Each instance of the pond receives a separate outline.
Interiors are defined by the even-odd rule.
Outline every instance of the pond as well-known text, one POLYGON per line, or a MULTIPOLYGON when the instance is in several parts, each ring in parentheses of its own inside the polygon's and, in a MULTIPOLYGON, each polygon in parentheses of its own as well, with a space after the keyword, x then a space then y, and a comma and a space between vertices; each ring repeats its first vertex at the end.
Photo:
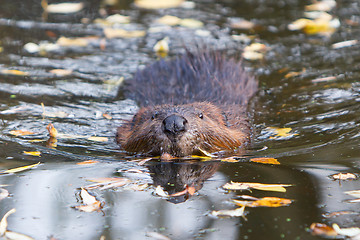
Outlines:
POLYGON ((38 239, 265 239, 323 239, 325 235, 317 235, 309 228, 313 223, 338 224, 341 228, 360 227, 359 203, 346 191, 359 190, 360 144, 360 46, 357 41, 360 37, 360 2, 353 0, 323 1, 328 9, 316 9, 317 14, 322 14, 320 26, 308 21, 303 29, 292 29, 295 21, 309 16, 311 1, 289 0, 195 0, 167 9, 145 9, 131 1, 114 0, 90 1, 67 7, 66 13, 51 12, 49 6, 60 2, 33 1, 3 0, 0 9, 0 114, 1 120, 0 143, 0 217, 15 207, 16 212, 8 216, 8 230, 38 239), (116 128, 129 119, 139 109, 134 101, 122 98, 118 90, 124 80, 130 80, 134 73, 159 58, 153 48, 156 43, 168 36, 170 59, 188 49, 193 50, 200 46, 223 50, 228 56, 240 56, 242 49, 255 43, 262 48, 244 56, 244 66, 259 80, 259 90, 249 105, 254 131, 252 145, 243 156, 230 159, 195 160, 180 162, 162 162, 155 159, 144 163, 139 156, 131 156, 121 151, 115 140, 116 128), (291 204, 278 207, 246 207, 243 216, 235 217, 224 216, 214 217, 212 211, 238 208, 233 201, 258 198, 275 197, 291 200, 291 204), (289 184, 284 191, 241 190, 229 191, 222 187, 231 181, 270 184, 289 184), (83 187, 99 200, 98 207, 91 212, 77 210, 85 193, 79 193, 83 187), (169 25, 156 21, 167 15, 190 20, 169 25), (281 164, 264 164, 252 162, 252 158, 274 158, 281 164), (59 134, 56 138, 49 138, 48 125, 53 124, 59 134), (355 179, 335 180, 339 173, 351 173, 355 179), (178 193, 170 198, 156 186, 162 186, 169 194, 178 193), (108 16, 117 16, 116 20, 109 20, 108 16), (30 165, 28 169, 16 168, 30 165))

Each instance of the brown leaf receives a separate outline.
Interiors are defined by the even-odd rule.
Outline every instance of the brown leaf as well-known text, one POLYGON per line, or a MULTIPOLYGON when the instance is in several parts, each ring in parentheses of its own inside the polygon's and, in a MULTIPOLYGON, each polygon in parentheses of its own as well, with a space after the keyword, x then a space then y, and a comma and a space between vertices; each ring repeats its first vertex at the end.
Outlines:
POLYGON ((57 130, 52 123, 49 123, 46 128, 48 130, 50 137, 56 138, 58 134, 57 130))
POLYGON ((86 161, 75 163, 78 165, 87 165, 92 164, 99 163, 99 161, 91 160, 86 160, 86 161))
POLYGON ((3 74, 9 75, 24 76, 28 76, 29 74, 28 72, 24 72, 19 70, 8 69, 4 69, 0 71, 3 74))
POLYGON ((83 205, 76 206, 73 208, 86 212, 101 211, 102 208, 104 204, 97 200, 94 196, 90 195, 86 189, 82 188, 81 189, 80 196, 82 200, 83 204, 83 205))
POLYGON ((280 164, 277 159, 273 158, 261 157, 259 158, 253 158, 249 160, 252 162, 253 162, 265 164, 280 164))
POLYGON ((312 229, 312 234, 316 235, 320 235, 333 236, 337 236, 337 234, 335 230, 331 227, 325 224, 321 223, 312 223, 310 227, 311 231, 312 229))

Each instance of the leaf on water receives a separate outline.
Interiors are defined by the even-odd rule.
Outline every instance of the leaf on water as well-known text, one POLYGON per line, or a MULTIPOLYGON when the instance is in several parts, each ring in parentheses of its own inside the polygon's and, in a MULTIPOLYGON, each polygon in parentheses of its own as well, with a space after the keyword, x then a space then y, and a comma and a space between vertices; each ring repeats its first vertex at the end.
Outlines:
POLYGON ((110 114, 104 113, 103 112, 102 116, 107 119, 110 120, 112 119, 112 116, 110 114))
POLYGON ((343 215, 352 214, 359 214, 353 211, 336 211, 338 212, 334 212, 326 213, 322 214, 323 217, 328 218, 335 217, 343 215))
POLYGON ((48 130, 50 137, 56 138, 58 134, 57 130, 52 123, 49 123, 46 128, 48 130))
POLYGON ((251 188, 264 191, 271 191, 282 192, 286 192, 285 186, 286 187, 293 186, 290 184, 265 184, 259 183, 239 182, 232 182, 231 180, 231 183, 227 183, 224 185, 223 186, 224 189, 231 190, 247 190, 251 188))
POLYGON ((81 162, 75 164, 78 165, 88 165, 98 163, 100 162, 93 160, 88 160, 81 162))
POLYGON ((21 70, 7 69, 3 69, 0 71, 2 74, 9 75, 24 76, 28 76, 29 74, 28 72, 20 71, 21 70))
POLYGON ((7 170, 6 170, 0 173, 15 173, 27 170, 35 167, 39 165, 40 163, 39 161, 38 163, 26 166, 15 168, 7 170))
POLYGON ((350 191, 346 191, 345 193, 352 196, 360 198, 360 190, 354 190, 350 191))
POLYGON ((149 185, 146 183, 142 184, 138 185, 140 184, 133 184, 127 188, 125 189, 130 189, 136 191, 142 191, 146 189, 146 187, 147 189, 149 185))
POLYGON ((41 103, 41 106, 43 111, 42 116, 45 117, 61 118, 64 118, 69 116, 70 115, 62 111, 54 112, 55 113, 50 113, 46 112, 45 107, 43 103, 41 103))
POLYGON ((230 157, 222 159, 221 158, 221 162, 227 162, 232 163, 239 162, 239 160, 234 157, 230 157))
POLYGON ((183 0, 135 0, 135 5, 140 8, 152 9, 156 9, 173 8, 178 7, 185 1, 183 0))
POLYGON ((273 133, 274 136, 269 138, 272 139, 276 139, 292 137, 292 136, 299 135, 294 133, 290 133, 292 130, 292 128, 283 128, 273 127, 269 127, 266 129, 273 133))
POLYGON ((252 43, 252 44, 245 47, 243 52, 242 55, 245 59, 250 60, 259 60, 263 59, 264 55, 268 49, 268 48, 265 44, 257 43, 252 43))
POLYGON ((348 41, 344 41, 332 44, 331 47, 334 49, 338 49, 348 47, 354 46, 354 45, 358 44, 359 41, 357 40, 346 40, 348 41))
POLYGON ((211 214, 212 215, 216 217, 227 217, 225 216, 232 217, 237 217, 244 216, 244 214, 245 206, 242 206, 242 207, 231 210, 226 210, 212 211, 211 214))
POLYGON ((30 131, 24 130, 13 130, 9 132, 11 135, 18 136, 31 135, 36 133, 30 131))
POLYGON ((337 180, 350 180, 357 179, 358 177, 358 176, 352 173, 337 173, 339 174, 334 174, 330 176, 332 179, 337 180))
POLYGON ((165 57, 166 57, 169 51, 169 47, 168 43, 169 39, 170 38, 166 37, 156 43, 153 48, 153 52, 154 50, 159 56, 164 58, 165 57))
POLYGON ((336 1, 334 0, 326 0, 322 1, 316 1, 312 4, 305 6, 305 10, 308 11, 331 11, 336 5, 336 1))
POLYGON ((287 206, 291 204, 292 202, 292 200, 290 199, 274 197, 266 197, 253 201, 235 200, 232 201, 237 205, 239 206, 254 207, 278 207, 287 206))
POLYGON ((146 232, 146 236, 150 237, 157 240, 171 240, 170 238, 164 235, 157 232, 146 232))
POLYGON ((106 137, 101 137, 93 136, 86 139, 88 140, 98 142, 107 142, 108 140, 108 138, 106 137))
POLYGON ((61 37, 57 40, 56 44, 60 45, 58 46, 69 47, 73 47, 71 46, 80 47, 84 47, 88 45, 88 39, 84 38, 71 38, 61 37))
POLYGON ((86 189, 82 188, 81 189, 80 196, 83 203, 83 205, 76 206, 73 208, 86 212, 92 212, 97 211, 97 212, 101 211, 102 208, 104 204, 99 201, 95 198, 95 196, 90 195, 86 189))
POLYGON ((205 150, 204 150, 199 147, 196 148, 205 156, 210 158, 215 157, 216 157, 216 156, 210 153, 205 150))
POLYGON ((146 32, 141 30, 137 30, 129 31, 122 29, 105 28, 103 31, 104 31, 104 36, 105 34, 106 38, 137 38, 142 37, 146 35, 146 32))
POLYGON ((331 76, 327 77, 318 78, 311 80, 312 83, 316 83, 327 82, 333 81, 337 79, 338 78, 334 76, 331 76))
POLYGON ((155 194, 159 196, 167 198, 168 196, 169 198, 169 194, 163 190, 163 188, 159 185, 158 185, 155 190, 155 194))
POLYGON ((312 232, 312 234, 317 235, 323 235, 331 237, 336 236, 337 236, 337 234, 335 230, 331 227, 325 224, 321 223, 313 223, 310 225, 310 229, 312 232))
POLYGON ((7 226, 8 226, 7 220, 8 216, 16 212, 16 209, 14 208, 10 210, 3 216, 3 217, 0 222, 0 237, 4 235, 7 230, 7 226))
POLYGON ((4 189, 5 188, 0 188, 0 201, 5 198, 9 196, 9 194, 8 190, 4 189))
POLYGON ((239 19, 241 20, 233 21, 231 22, 230 27, 236 29, 249 30, 254 28, 255 26, 255 24, 251 22, 244 19, 239 19))
POLYGON ((341 228, 336 224, 334 223, 332 226, 332 227, 335 231, 337 234, 345 236, 352 238, 357 237, 354 239, 359 239, 360 235, 360 228, 356 227, 348 228, 341 228))
POLYGON ((49 72, 54 74, 58 76, 68 76, 72 74, 73 72, 72 70, 66 69, 53 69, 49 71, 49 72))
POLYGON ((45 7, 44 8, 45 11, 49 13, 55 13, 66 14, 75 13, 81 11, 84 7, 84 3, 81 2, 77 3, 73 3, 68 2, 64 3, 50 4, 45 7))
POLYGON ((130 168, 132 169, 122 170, 118 170, 118 172, 134 173, 140 173, 140 174, 144 173, 144 172, 140 170, 135 168, 130 168))
POLYGON ((11 240, 34 240, 34 239, 28 236, 23 234, 10 231, 6 231, 5 234, 5 238, 11 240))
POLYGON ((203 22, 200 21, 195 19, 187 18, 185 19, 181 19, 180 23, 178 24, 181 26, 188 28, 200 28, 204 26, 203 22))
POLYGON ((290 78, 298 76, 306 72, 306 70, 304 67, 303 70, 298 72, 291 72, 287 73, 284 77, 286 78, 290 78))
POLYGON ((302 18, 295 21, 288 25, 288 29, 293 31, 297 30, 301 30, 305 33, 309 35, 319 34, 321 35, 328 36, 335 32, 336 28, 340 27, 340 23, 339 19, 335 18, 334 18, 329 14, 324 13, 314 20, 302 18))
POLYGON ((261 157, 259 158, 253 158, 249 160, 252 162, 260 163, 265 164, 275 164, 277 165, 281 163, 279 162, 278 161, 278 160, 274 158, 261 157))
POLYGON ((28 155, 40 157, 41 156, 41 152, 39 151, 23 151, 23 154, 28 155))
POLYGON ((172 26, 178 25, 180 23, 181 19, 182 18, 177 18, 179 17, 168 15, 166 15, 156 20, 156 23, 172 26))
POLYGON ((128 16, 126 16, 118 14, 113 14, 115 15, 111 15, 106 18, 106 21, 110 23, 111 25, 118 24, 125 24, 130 23, 130 17, 128 16))
POLYGON ((85 187, 87 189, 93 189, 100 188, 100 190, 103 190, 113 188, 121 187, 131 182, 129 179, 125 178, 121 178, 115 177, 117 178, 97 178, 89 179, 86 181, 96 182, 96 184, 92 184, 85 187))

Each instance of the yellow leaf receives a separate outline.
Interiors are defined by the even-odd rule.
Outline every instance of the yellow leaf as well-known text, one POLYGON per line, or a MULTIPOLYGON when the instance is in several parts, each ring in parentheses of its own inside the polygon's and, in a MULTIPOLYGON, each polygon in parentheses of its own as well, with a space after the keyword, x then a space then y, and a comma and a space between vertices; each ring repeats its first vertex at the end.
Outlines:
POLYGON ((273 132, 275 135, 274 137, 270 137, 270 139, 276 138, 280 138, 291 137, 299 134, 290 133, 290 130, 291 132, 292 128, 284 128, 272 127, 268 127, 267 129, 273 132))
POLYGON ((14 130, 10 131, 10 133, 11 135, 20 136, 35 134, 35 133, 30 131, 24 130, 14 130))
POLYGON ((184 1, 185 0, 135 0, 135 5, 140 8, 154 9, 171 8, 179 7, 184 1))
POLYGON ((49 71, 49 72, 59 76, 67 76, 72 74, 73 72, 72 70, 66 69, 53 69, 49 71))
POLYGON ((93 136, 86 139, 89 139, 87 140, 98 142, 107 142, 108 140, 108 138, 106 137, 99 137, 93 136))
POLYGON ((170 38, 166 37, 165 38, 159 41, 154 45, 153 50, 159 55, 161 55, 161 57, 166 57, 169 50, 169 46, 168 43, 169 39, 170 38))
POLYGON ((78 165, 86 165, 98 163, 100 162, 93 160, 88 160, 86 161, 82 161, 84 162, 75 163, 78 165))
POLYGON ((182 27, 193 28, 199 28, 203 27, 204 24, 200 21, 195 19, 181 19, 181 22, 180 20, 179 25, 184 26, 182 27))
POLYGON ((3 216, 3 217, 0 222, 0 236, 3 236, 7 230, 8 223, 7 222, 7 217, 12 214, 16 212, 16 209, 14 208, 10 210, 3 216))
POLYGON ((29 74, 29 73, 18 70, 6 69, 4 69, 0 71, 2 73, 8 75, 26 76, 30 75, 29 74))
POLYGON ((240 161, 234 158, 236 157, 229 157, 227 158, 221 159, 221 162, 230 162, 231 163, 238 162, 240 161))
POLYGON ((180 23, 181 19, 175 16, 167 15, 164 16, 156 20, 157 23, 166 25, 173 26, 178 25, 180 23))
POLYGON ((110 28, 106 28, 103 30, 106 37, 107 38, 136 38, 145 36, 146 32, 141 30, 128 31, 123 29, 116 29, 110 28))
POLYGON ((84 3, 80 2, 81 3, 63 3, 53 4, 47 5, 44 9, 46 12, 51 13, 59 13, 63 14, 74 13, 80 11, 84 8, 84 3))
POLYGON ((258 158, 253 158, 249 160, 252 162, 253 162, 265 164, 281 164, 276 160, 278 159, 273 158, 262 157, 258 158))
POLYGON ((230 182, 232 183, 227 183, 224 185, 223 186, 224 189, 231 190, 246 190, 251 188, 259 190, 267 191, 286 192, 285 186, 286 187, 293 186, 289 184, 265 184, 259 183, 239 182, 230 182))
POLYGON ((39 161, 38 163, 31 165, 20 167, 7 170, 6 170, 0 173, 15 173, 27 170, 37 166, 41 163, 39 161))
POLYGON ((211 213, 212 215, 217 217, 218 216, 224 216, 235 217, 244 216, 244 212, 245 206, 242 206, 242 207, 231 210, 226 210, 212 211, 211 213))
POLYGON ((61 46, 68 47, 75 46, 80 47, 84 47, 88 45, 88 43, 87 39, 83 38, 71 38, 61 37, 57 40, 56 44, 60 45, 61 46))
POLYGON ((24 151, 22 152, 26 155, 36 156, 40 157, 41 153, 40 151, 24 151))
POLYGON ((240 206, 253 207, 276 207, 287 206, 291 204, 292 202, 292 200, 284 198, 272 197, 266 197, 253 201, 234 200, 233 201, 234 203, 240 206))
POLYGON ((58 134, 57 130, 56 129, 53 125, 52 123, 51 123, 47 125, 46 129, 48 130, 50 137, 56 138, 58 134))

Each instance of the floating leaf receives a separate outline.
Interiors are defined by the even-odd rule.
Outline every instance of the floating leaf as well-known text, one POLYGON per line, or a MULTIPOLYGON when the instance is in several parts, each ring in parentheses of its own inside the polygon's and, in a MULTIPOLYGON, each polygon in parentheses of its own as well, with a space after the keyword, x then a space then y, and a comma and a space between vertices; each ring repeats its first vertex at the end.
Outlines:
POLYGON ((333 224, 332 226, 334 230, 335 230, 337 234, 343 235, 349 237, 356 237, 356 239, 359 239, 360 235, 360 228, 356 227, 348 228, 340 228, 337 224, 333 224))
POLYGON ((106 137, 101 137, 93 136, 86 139, 88 140, 98 142, 107 142, 108 140, 108 138, 106 137))
POLYGON ((5 234, 5 238, 11 240, 34 240, 34 239, 28 236, 23 234, 10 231, 6 231, 5 234))
POLYGON ((329 177, 333 178, 335 180, 343 180, 356 179, 358 178, 357 175, 356 175, 352 173, 340 173, 338 174, 334 174, 329 177))
POLYGON ((288 25, 289 30, 302 30, 307 34, 311 35, 315 34, 326 35, 326 36, 331 34, 340 26, 340 22, 337 18, 333 18, 330 14, 324 14, 320 17, 315 19, 314 20, 301 18, 295 21, 288 25))
POLYGON ((15 173, 27 170, 35 167, 39 165, 40 163, 39 161, 38 163, 26 166, 15 168, 7 170, 6 170, 0 173, 15 173))
POLYGON ((99 201, 95 198, 95 196, 90 195, 86 189, 82 188, 81 189, 80 196, 82 200, 83 204, 83 205, 76 206, 73 208, 86 212, 101 211, 102 208, 104 204, 99 201))
POLYGON ((112 24, 123 24, 130 23, 130 17, 128 16, 126 16, 118 14, 113 14, 115 15, 111 15, 106 18, 106 21, 112 24))
POLYGON ((338 212, 334 212, 326 213, 322 214, 323 217, 328 218, 335 217, 343 215, 352 214, 359 214, 353 211, 336 211, 338 212))
POLYGON ((5 198, 9 196, 9 194, 8 190, 4 189, 5 188, 0 188, 0 201, 5 198))
POLYGON ((244 214, 245 206, 242 206, 242 207, 231 210, 226 210, 212 211, 211 214, 216 217, 221 216, 237 217, 244 216, 244 214))
POLYGON ((46 129, 48 130, 50 137, 56 138, 58 134, 57 130, 52 123, 51 123, 47 125, 46 129))
POLYGON ((4 235, 7 230, 7 226, 8 226, 7 220, 8 216, 16 212, 16 209, 14 208, 10 210, 3 216, 3 217, 0 222, 0 237, 4 235))
POLYGON ((68 2, 70 3, 62 3, 46 5, 44 8, 45 11, 49 13, 55 13, 66 14, 75 13, 81 11, 84 7, 84 3, 81 2, 77 3, 72 3, 68 2))
POLYGON ((284 128, 272 127, 268 127, 267 129, 273 132, 275 135, 274 137, 270 137, 270 139, 279 138, 283 138, 290 137, 298 134, 291 133, 289 132, 293 129, 291 128, 284 128))
POLYGON ((28 72, 24 72, 19 70, 9 69, 2 69, 0 72, 3 74, 9 75, 24 76, 28 76, 29 74, 28 72))
POLYGON ((322 1, 317 1, 314 3, 310 5, 305 6, 305 10, 308 11, 331 11, 336 5, 336 1, 334 0, 324 0, 322 1))
POLYGON ((24 151, 22 152, 26 155, 36 156, 40 157, 41 153, 40 151, 24 151))
POLYGON ((155 194, 162 197, 169 197, 169 194, 163 190, 163 188, 159 185, 158 185, 155 190, 155 194))
POLYGON ((232 182, 231 180, 231 183, 227 183, 224 185, 223 186, 224 189, 231 190, 247 190, 251 188, 264 191, 271 191, 282 192, 286 192, 285 186, 286 187, 293 186, 290 184, 264 184, 260 183, 240 182, 232 182))
POLYGON ((195 19, 191 19, 190 18, 186 19, 181 19, 181 22, 180 20, 179 25, 187 28, 199 28, 203 27, 204 24, 200 21, 195 19))
POLYGON ((232 21, 230 25, 231 27, 232 28, 245 30, 249 30, 254 28, 255 26, 255 24, 249 21, 242 19, 236 21, 232 21))
POLYGON ((298 76, 306 72, 306 70, 304 67, 303 70, 299 72, 291 72, 287 73, 284 77, 286 78, 290 78, 298 76))
POLYGON ((181 19, 175 16, 167 15, 164 16, 156 20, 157 23, 166 25, 173 26, 178 25, 180 23, 181 19))
POLYGON ((112 116, 106 113, 103 113, 102 116, 107 119, 110 120, 112 119, 112 116))
POLYGON ((332 44, 332 48, 334 49, 338 49, 348 47, 354 46, 354 45, 358 44, 359 41, 357 40, 349 40, 345 41, 332 44))
POLYGON ((157 232, 146 232, 146 236, 147 236, 156 240, 171 240, 170 238, 164 235, 157 232))
POLYGON ((234 157, 230 157, 222 159, 221 158, 221 162, 228 162, 232 163, 239 162, 239 160, 234 157))
POLYGON ((169 39, 170 38, 166 37, 165 38, 159 41, 154 45, 153 49, 157 54, 158 55, 162 57, 166 57, 168 53, 169 49, 169 45, 168 44, 169 39))
POLYGON ((106 38, 137 38, 142 37, 146 35, 146 32, 141 30, 128 31, 123 29, 117 29, 109 28, 105 28, 104 31, 106 38))
POLYGON ((95 178, 89 179, 86 181, 96 182, 96 184, 89 185, 84 188, 89 189, 93 189, 100 188, 100 190, 103 190, 111 188, 121 187, 131 182, 129 179, 125 178, 121 178, 115 177, 117 178, 95 178))
POLYGON ((287 206, 291 204, 292 202, 292 200, 284 198, 272 197, 266 197, 253 201, 235 200, 232 201, 236 204, 240 206, 253 207, 278 207, 287 206))
POLYGON ((135 5, 140 8, 153 9, 154 9, 173 8, 178 7, 185 1, 183 0, 135 0, 135 5))
POLYGON ((141 185, 135 184, 133 184, 127 188, 124 189, 130 189, 136 191, 142 191, 146 189, 146 187, 147 189, 149 185, 146 183, 142 184, 139 184, 141 185))
POLYGON ((66 69, 53 69, 49 71, 49 72, 54 74, 58 76, 67 76, 72 74, 73 72, 72 70, 66 69))
POLYGON ((80 165, 88 165, 98 163, 100 162, 93 160, 88 160, 81 162, 75 164, 80 165))
POLYGON ((69 47, 75 46, 78 47, 84 47, 88 45, 88 40, 84 38, 71 38, 61 37, 57 40, 56 44, 60 45, 58 46, 69 47))
POLYGON ((280 164, 277 159, 273 158, 261 157, 259 158, 253 158, 249 160, 252 162, 253 162, 265 164, 280 164))
POLYGON ((265 45, 260 43, 252 43, 251 45, 247 46, 244 48, 244 52, 242 54, 243 57, 248 60, 259 60, 263 59, 264 55, 264 54, 268 49, 269 48, 265 45))
POLYGON ((35 134, 35 133, 30 131, 24 130, 13 130, 9 132, 11 135, 19 136, 30 135, 35 134))
POLYGON ((354 197, 360 198, 360 190, 354 190, 350 191, 346 191, 345 193, 354 197))
POLYGON ((311 230, 314 235, 323 235, 332 237, 337 235, 336 231, 331 227, 325 224, 321 223, 312 223, 310 227, 311 230))
POLYGON ((330 77, 317 78, 310 81, 313 83, 318 83, 325 82, 334 81, 338 78, 334 76, 328 76, 330 77))

